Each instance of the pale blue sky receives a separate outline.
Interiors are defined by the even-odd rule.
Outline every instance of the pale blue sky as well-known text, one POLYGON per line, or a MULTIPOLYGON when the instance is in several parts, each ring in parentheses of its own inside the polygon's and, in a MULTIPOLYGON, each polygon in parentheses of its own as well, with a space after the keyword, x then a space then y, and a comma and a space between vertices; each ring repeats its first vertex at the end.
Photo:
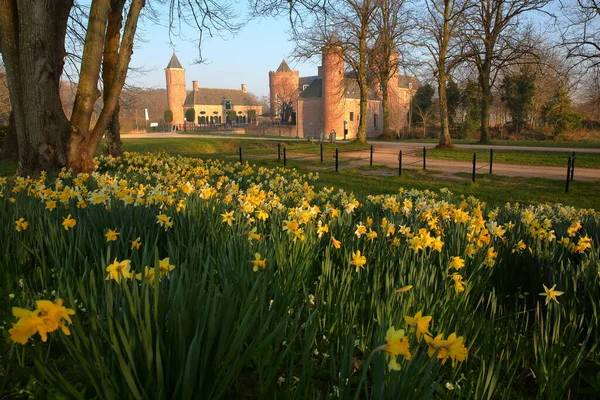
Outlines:
POLYGON ((316 66, 319 61, 299 64, 291 60, 289 56, 293 50, 293 45, 288 39, 287 29, 290 23, 284 18, 267 18, 249 22, 235 37, 224 40, 218 37, 209 38, 202 44, 202 55, 206 60, 206 64, 193 64, 198 57, 197 33, 190 29, 185 30, 187 39, 172 37, 174 48, 169 44, 168 28, 146 22, 142 28, 142 34, 145 40, 136 44, 131 62, 131 67, 141 67, 150 71, 145 74, 129 78, 128 83, 135 86, 157 88, 165 88, 165 70, 174 49, 180 62, 186 70, 186 85, 189 90, 192 86, 192 80, 199 80, 199 87, 240 89, 240 84, 245 83, 248 91, 260 96, 269 94, 268 75, 269 70, 276 70, 284 57, 292 69, 298 69, 301 76, 316 75, 316 66))

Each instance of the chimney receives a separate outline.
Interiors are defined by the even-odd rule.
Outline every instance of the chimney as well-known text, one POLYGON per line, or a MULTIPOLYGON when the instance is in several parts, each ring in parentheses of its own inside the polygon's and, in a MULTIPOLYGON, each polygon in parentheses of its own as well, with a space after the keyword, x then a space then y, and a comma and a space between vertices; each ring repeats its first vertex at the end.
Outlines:
POLYGON ((244 94, 245 92, 246 94, 247 90, 246 84, 241 84, 241 90, 244 94))
POLYGON ((318 75, 319 77, 323 77, 323 75, 322 66, 318 66, 317 69, 318 67, 318 75))
POLYGON ((198 88, 198 82, 199 81, 196 80, 192 81, 193 87, 193 91, 196 91, 198 88))

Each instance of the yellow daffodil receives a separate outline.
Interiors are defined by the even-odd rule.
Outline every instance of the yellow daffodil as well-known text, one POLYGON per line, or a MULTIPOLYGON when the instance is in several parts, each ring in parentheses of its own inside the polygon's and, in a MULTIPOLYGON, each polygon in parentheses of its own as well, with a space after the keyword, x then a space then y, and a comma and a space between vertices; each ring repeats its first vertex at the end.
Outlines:
POLYGON ((135 240, 131 241, 131 250, 139 250, 142 244, 141 239, 141 237, 137 237, 135 240))
POLYGON ((15 220, 15 229, 18 233, 19 232, 27 230, 28 226, 28 222, 23 218, 19 218, 16 222, 15 220))
POLYGON ((334 238, 336 237, 331 236, 331 241, 334 248, 339 249, 341 246, 341 241, 338 240, 334 238))
POLYGON ((65 218, 63 219, 62 226, 63 226, 65 230, 69 230, 70 228, 74 228, 76 224, 76 220, 71 218, 71 214, 70 214, 65 218))
POLYGON ((402 329, 396 331, 393 325, 386 331, 385 344, 374 349, 373 353, 381 351, 385 351, 389 359, 388 368, 391 370, 399 370, 400 366, 397 361, 397 356, 402 355, 407 360, 411 359, 410 349, 408 339, 405 335, 405 331, 402 329))
POLYGON ((130 270, 130 265, 131 261, 129 260, 117 261, 116 257, 113 262, 105 268, 108 273, 106 280, 110 280, 111 279, 116 281, 119 285, 122 279, 128 280, 132 278, 130 270))
POLYGON ((225 223, 229 225, 230 226, 232 226, 232 224, 235 219, 234 217, 233 219, 233 211, 230 211, 220 215, 222 218, 222 223, 225 223))
POLYGON ((254 258, 254 260, 249 261, 253 266, 253 271, 256 272, 261 268, 266 268, 266 258, 264 259, 260 258, 262 257, 260 253, 255 253, 254 258))
POLYGON ((405 316, 404 318, 405 322, 410 326, 411 331, 416 331, 417 340, 420 340, 421 335, 425 334, 432 335, 429 331, 429 325, 432 319, 432 316, 422 316, 422 312, 420 311, 415 314, 415 317, 405 316))
POLYGON ((458 256, 451 256, 451 260, 448 269, 452 269, 453 268, 457 270, 458 270, 464 267, 465 265, 465 260, 458 256))
POLYGON ((543 286, 543 287, 545 291, 544 293, 540 293, 541 296, 545 296, 546 300, 545 304, 548 305, 551 301, 555 301, 558 305, 558 302, 557 297, 563 295, 564 293, 565 292, 555 290, 556 286, 556 284, 549 289, 544 285, 543 286))
POLYGON ((148 284, 152 285, 155 281, 155 270, 154 268, 150 268, 146 265, 144 268, 144 273, 139 273, 135 275, 135 278, 140 281, 143 280, 148 284))
POLYGON ((169 274, 175 267, 174 265, 170 264, 170 258, 168 257, 161 260, 159 262, 159 267, 160 277, 162 277, 169 274))
POLYGON ((352 259, 350 262, 350 264, 355 266, 356 268, 356 272, 358 272, 361 267, 363 268, 366 263, 366 259, 363 255, 362 257, 360 250, 356 250, 358 251, 352 253, 352 259))
POLYGON ((115 241, 116 241, 118 237, 121 234, 115 229, 116 230, 109 229, 107 233, 105 234, 106 240, 106 242, 115 241))

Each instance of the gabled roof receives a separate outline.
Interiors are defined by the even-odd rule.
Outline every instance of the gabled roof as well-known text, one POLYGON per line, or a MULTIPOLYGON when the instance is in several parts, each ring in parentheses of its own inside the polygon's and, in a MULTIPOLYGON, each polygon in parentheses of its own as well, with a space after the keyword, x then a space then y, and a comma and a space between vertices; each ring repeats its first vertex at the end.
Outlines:
POLYGON ((399 88, 409 88, 409 84, 411 84, 411 89, 415 90, 419 88, 420 84, 419 80, 414 76, 403 75, 399 75, 399 88))
POLYGON ((290 72, 292 71, 288 65, 285 60, 282 60, 282 61, 278 68, 276 72, 290 72))
MULTIPOLYGON (((318 77, 300 94, 300 98, 306 99, 313 98, 322 98, 322 79, 318 77)), ((345 78, 344 98, 349 99, 360 99, 360 93, 359 89, 358 84, 356 80, 349 78, 345 78)), ((371 89, 369 89, 367 99, 370 100, 380 100, 376 93, 371 89)))
POLYGON ((200 88, 196 90, 194 103, 194 92, 192 91, 187 94, 184 106, 203 105, 219 105, 223 104, 223 100, 227 99, 230 100, 233 106, 258 106, 259 104, 253 96, 246 92, 245 94, 242 90, 230 89, 200 88))
POLYGON ((319 77, 315 78, 304 91, 302 91, 299 97, 304 99, 313 98, 321 98, 322 96, 322 79, 319 77))
POLYGON ((181 65, 174 52, 167 67, 166 68, 166 69, 170 69, 174 68, 183 69, 182 65, 181 65))

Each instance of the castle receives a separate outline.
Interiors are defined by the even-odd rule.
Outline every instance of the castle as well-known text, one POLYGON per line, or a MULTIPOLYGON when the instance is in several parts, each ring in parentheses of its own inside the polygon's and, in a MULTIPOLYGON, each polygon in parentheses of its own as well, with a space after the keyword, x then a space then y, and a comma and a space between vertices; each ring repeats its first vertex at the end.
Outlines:
POLYGON ((242 123, 254 122, 262 112, 262 108, 254 97, 247 92, 245 84, 241 84, 241 90, 228 89, 200 88, 196 80, 192 81, 192 91, 188 93, 186 89, 185 76, 185 70, 174 53, 165 69, 168 105, 173 114, 172 130, 183 129, 185 111, 191 108, 195 110, 196 123, 202 125, 210 125, 227 123, 231 122, 242 123))
MULTIPOLYGON (((356 139, 360 117, 360 98, 358 85, 351 73, 346 73, 340 49, 331 45, 322 52, 322 64, 316 76, 300 77, 298 71, 292 71, 283 59, 277 70, 269 72, 271 118, 273 122, 282 122, 297 124, 297 134, 301 137, 316 137, 321 133, 328 135, 332 132, 336 132, 336 138, 356 139)), ((400 132, 406 125, 411 99, 419 84, 416 78, 402 75, 397 70, 392 73, 388 82, 388 96, 390 132, 400 132)), ((382 92, 378 81, 373 79, 368 93, 367 116, 367 137, 377 137, 382 133, 383 113, 381 104, 382 92)))

